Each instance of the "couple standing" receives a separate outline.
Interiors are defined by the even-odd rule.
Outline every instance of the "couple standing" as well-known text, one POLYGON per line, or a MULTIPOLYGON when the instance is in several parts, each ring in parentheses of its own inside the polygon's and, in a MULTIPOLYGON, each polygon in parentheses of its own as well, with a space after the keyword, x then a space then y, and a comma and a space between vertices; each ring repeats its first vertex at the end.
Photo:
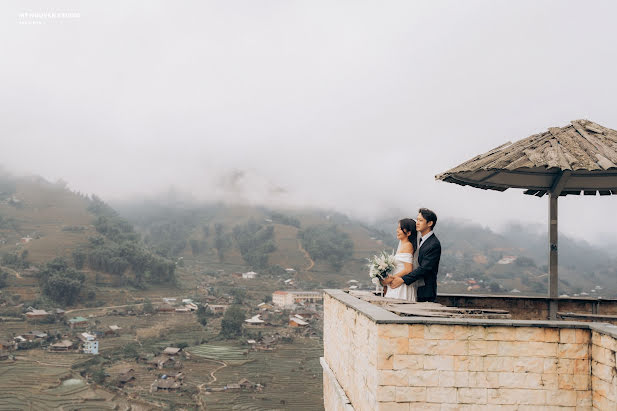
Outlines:
POLYGON ((393 274, 381 281, 386 287, 385 297, 405 300, 409 302, 416 302, 435 301, 437 293, 437 275, 441 252, 441 244, 433 232, 438 218, 433 211, 421 207, 416 220, 407 218, 400 220, 397 230, 397 236, 399 244, 395 257, 396 267, 393 274), (420 236, 418 241, 418 232, 420 236))

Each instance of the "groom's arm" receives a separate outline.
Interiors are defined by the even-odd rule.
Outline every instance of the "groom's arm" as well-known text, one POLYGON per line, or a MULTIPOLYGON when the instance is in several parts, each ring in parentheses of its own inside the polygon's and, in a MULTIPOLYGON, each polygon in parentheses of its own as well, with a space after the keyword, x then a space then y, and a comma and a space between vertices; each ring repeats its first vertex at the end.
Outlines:
POLYGON ((410 273, 402 277, 406 286, 418 280, 419 279, 424 278, 427 274, 436 272, 438 267, 439 262, 441 253, 441 245, 437 242, 428 250, 423 258, 422 264, 418 264, 418 267, 410 273))

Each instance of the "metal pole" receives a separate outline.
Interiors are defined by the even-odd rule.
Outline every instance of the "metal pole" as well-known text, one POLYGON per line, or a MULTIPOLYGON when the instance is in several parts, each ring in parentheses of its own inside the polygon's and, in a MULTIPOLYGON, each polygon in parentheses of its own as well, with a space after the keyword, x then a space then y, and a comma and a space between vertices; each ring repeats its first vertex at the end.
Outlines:
POLYGON ((550 194, 549 197, 549 320, 557 320, 558 300, 557 302, 558 294, 558 195, 550 194))

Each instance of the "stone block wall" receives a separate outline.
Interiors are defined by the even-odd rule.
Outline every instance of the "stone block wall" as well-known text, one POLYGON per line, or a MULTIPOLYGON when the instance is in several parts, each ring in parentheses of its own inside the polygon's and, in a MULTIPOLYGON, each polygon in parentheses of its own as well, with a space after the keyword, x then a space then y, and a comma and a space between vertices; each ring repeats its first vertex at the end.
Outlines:
POLYGON ((445 404, 464 409, 519 409, 558 406, 574 409, 591 407, 589 346, 590 330, 529 327, 513 327, 480 325, 466 326, 461 325, 419 324, 406 325, 392 324, 380 325, 378 329, 378 365, 377 409, 442 409, 445 404))
MULTIPOLYGON (((325 295, 324 306, 324 362, 348 398, 349 406, 356 410, 514 410, 558 409, 563 410, 617 410, 617 372, 615 366, 616 337, 590 328, 589 323, 511 321, 459 319, 417 319, 397 316, 378 307, 366 308, 371 305, 347 295, 325 295)), ((330 396, 324 386, 325 404, 330 396)))
POLYGON ((594 330, 592 333, 591 346, 591 380, 593 399, 593 406, 594 410, 617 410, 617 370, 616 366, 617 362, 617 338, 594 330))
MULTIPOLYGON (((324 358, 355 409, 359 411, 368 411, 376 409, 377 373, 377 354, 375 348, 377 344, 377 324, 366 316, 358 311, 338 302, 330 296, 324 295, 324 358)), ((327 394, 324 390, 324 399, 327 394)))

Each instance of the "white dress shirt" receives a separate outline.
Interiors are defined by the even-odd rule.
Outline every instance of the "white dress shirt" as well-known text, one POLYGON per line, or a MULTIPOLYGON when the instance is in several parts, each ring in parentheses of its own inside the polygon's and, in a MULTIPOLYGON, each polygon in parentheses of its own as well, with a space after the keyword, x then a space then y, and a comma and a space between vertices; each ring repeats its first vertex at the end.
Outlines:
POLYGON ((433 232, 431 229, 428 233, 421 237, 421 241, 419 246, 418 249, 419 250, 426 241, 433 233, 433 232))

